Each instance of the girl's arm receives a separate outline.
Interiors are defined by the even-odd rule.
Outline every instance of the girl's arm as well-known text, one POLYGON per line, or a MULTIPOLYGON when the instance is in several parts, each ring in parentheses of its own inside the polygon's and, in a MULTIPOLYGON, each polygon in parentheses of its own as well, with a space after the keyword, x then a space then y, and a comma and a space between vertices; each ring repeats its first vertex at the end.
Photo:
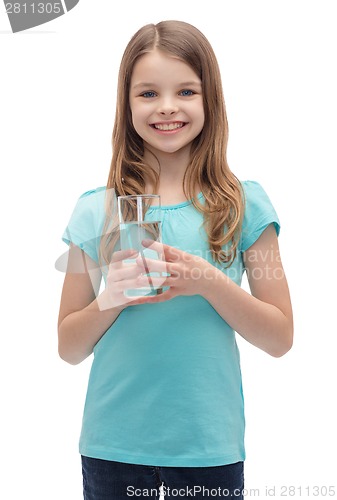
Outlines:
POLYGON ((274 226, 270 224, 257 240, 244 254, 244 259, 251 295, 238 286, 224 274, 215 272, 217 278, 204 284, 203 296, 230 325, 237 332, 250 343, 260 348, 273 356, 278 357, 282 356, 291 348, 293 339, 293 320, 291 302, 287 282, 281 261, 277 237, 274 226))
MULTIPOLYGON (((170 286, 169 290, 158 296, 139 300, 138 303, 149 303, 165 301, 179 295, 193 295, 198 294, 204 297, 230 326, 249 342, 275 357, 279 357, 286 353, 292 346, 293 334, 293 325, 292 310, 288 287, 281 261, 276 232, 273 225, 269 225, 254 244, 245 252, 244 257, 251 293, 245 291, 220 270, 202 258, 194 256, 166 245, 162 245, 165 257, 166 270, 170 275, 161 286, 170 286)), ((151 271, 163 271, 160 261, 148 262, 148 266, 151 271)), ((144 241, 145 245, 160 251, 160 245, 144 241)), ((137 283, 142 284, 143 277, 137 283)), ((152 278, 155 284, 156 278, 152 278)))
POLYGON ((124 289, 131 288, 135 285, 135 279, 141 271, 137 266, 123 266, 123 259, 132 257, 132 251, 116 252, 113 257, 109 269, 107 280, 107 288, 98 296, 102 276, 101 271, 93 260, 78 247, 71 245, 69 253, 68 268, 65 278, 62 292, 58 323, 58 336, 59 354, 61 358, 71 364, 78 364, 92 353, 95 345, 114 322, 125 307, 133 301, 124 296, 124 289))

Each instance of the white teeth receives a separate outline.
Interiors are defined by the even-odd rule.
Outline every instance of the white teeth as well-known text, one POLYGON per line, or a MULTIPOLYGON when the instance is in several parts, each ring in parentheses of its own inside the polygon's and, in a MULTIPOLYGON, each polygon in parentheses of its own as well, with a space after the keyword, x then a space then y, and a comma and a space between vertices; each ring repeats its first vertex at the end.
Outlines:
POLYGON ((154 127, 157 129, 165 131, 172 130, 180 128, 185 124, 181 123, 171 123, 169 124, 154 124, 154 127))

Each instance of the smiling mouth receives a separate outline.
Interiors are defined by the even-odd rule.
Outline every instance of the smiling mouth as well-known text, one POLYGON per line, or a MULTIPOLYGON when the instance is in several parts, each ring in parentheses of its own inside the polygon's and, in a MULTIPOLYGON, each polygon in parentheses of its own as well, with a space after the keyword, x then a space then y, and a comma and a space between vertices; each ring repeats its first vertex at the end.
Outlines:
POLYGON ((186 125, 186 123, 184 122, 177 122, 173 123, 169 123, 167 124, 163 123, 151 124, 151 128, 152 127, 158 130, 165 131, 169 131, 179 129, 186 125))

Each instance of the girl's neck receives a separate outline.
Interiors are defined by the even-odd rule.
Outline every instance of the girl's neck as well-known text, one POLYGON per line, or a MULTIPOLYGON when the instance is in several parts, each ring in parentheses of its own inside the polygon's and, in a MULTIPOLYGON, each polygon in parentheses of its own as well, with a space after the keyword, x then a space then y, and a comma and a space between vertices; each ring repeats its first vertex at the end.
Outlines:
MULTIPOLYGON (((176 153, 156 155, 160 164, 160 169, 156 159, 150 153, 144 154, 144 160, 154 168, 158 172, 160 183, 157 192, 161 197, 161 205, 172 205, 181 203, 187 200, 183 190, 183 179, 189 160, 189 155, 176 153)), ((146 192, 151 193, 154 187, 148 183, 146 185, 146 192)), ((195 194, 195 197, 199 192, 198 188, 195 194)))
POLYGON ((184 148, 181 150, 171 153, 154 150, 153 152, 150 148, 144 150, 144 159, 153 169, 157 171, 161 178, 171 182, 172 180, 176 184, 180 182, 182 183, 183 178, 190 159, 190 153, 189 149, 184 148))

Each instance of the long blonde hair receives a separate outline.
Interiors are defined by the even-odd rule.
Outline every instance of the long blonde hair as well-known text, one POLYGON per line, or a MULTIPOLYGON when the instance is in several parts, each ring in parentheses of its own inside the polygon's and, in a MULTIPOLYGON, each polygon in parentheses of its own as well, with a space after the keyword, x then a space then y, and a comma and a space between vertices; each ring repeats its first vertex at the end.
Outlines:
MULTIPOLYGON (((227 159, 228 125, 219 67, 211 45, 202 33, 192 25, 179 21, 163 21, 157 24, 148 24, 137 31, 128 44, 123 55, 119 72, 116 110, 112 141, 113 153, 106 191, 114 190, 115 196, 145 193, 146 179, 154 188, 155 194, 159 185, 159 175, 152 167, 144 162, 143 155, 144 151, 142 138, 138 135, 133 126, 129 101, 130 82, 134 66, 139 57, 153 50, 158 49, 176 57, 188 64, 201 79, 205 122, 201 132, 194 140, 191 146, 191 158, 183 179, 183 188, 186 198, 191 200, 196 209, 203 213, 204 225, 213 259, 219 263, 230 265, 236 257, 244 210, 243 194, 240 182, 228 167, 227 159), (194 197, 198 185, 204 195, 204 204, 194 197), (226 245, 227 250, 222 249, 226 245)), ((101 244, 101 252, 105 262, 109 262, 116 239, 116 232, 109 232, 114 225, 112 203, 108 201, 106 207, 107 217, 105 222, 101 244)))

